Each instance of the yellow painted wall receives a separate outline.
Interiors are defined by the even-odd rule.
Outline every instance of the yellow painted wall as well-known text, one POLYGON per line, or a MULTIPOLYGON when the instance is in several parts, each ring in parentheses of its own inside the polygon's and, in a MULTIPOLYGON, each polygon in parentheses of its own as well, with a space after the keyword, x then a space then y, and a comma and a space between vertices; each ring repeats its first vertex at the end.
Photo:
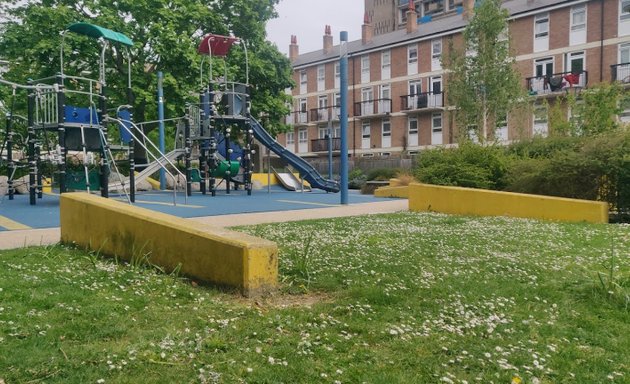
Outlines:
POLYGON ((568 222, 608 223, 608 204, 601 202, 525 194, 454 187, 440 186, 412 183, 409 190, 409 207, 411 211, 428 211, 452 214, 486 216, 506 216, 568 222))
POLYGON ((204 225, 173 216, 84 193, 67 193, 60 196, 61 242, 74 243, 81 247, 126 260, 147 256, 150 263, 159 266, 169 273, 180 266, 180 272, 195 279, 223 286, 236 287, 247 296, 257 295, 277 287, 278 267, 278 251, 275 243, 238 232, 204 225))
POLYGON ((386 186, 384 187, 380 187, 374 191, 374 197, 380 197, 409 198, 409 186, 386 186))

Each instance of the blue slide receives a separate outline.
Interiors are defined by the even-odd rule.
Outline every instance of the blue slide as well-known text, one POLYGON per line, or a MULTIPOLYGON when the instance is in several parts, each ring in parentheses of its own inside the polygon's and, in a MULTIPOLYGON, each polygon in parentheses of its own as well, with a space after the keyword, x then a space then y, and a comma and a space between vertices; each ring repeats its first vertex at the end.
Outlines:
POLYGON ((255 138, 281 158, 285 160, 295 168, 305 180, 309 182, 312 187, 324 190, 330 192, 339 192, 340 188, 338 182, 326 179, 320 174, 305 160, 291 152, 279 143, 254 119, 250 117, 251 126, 255 138))

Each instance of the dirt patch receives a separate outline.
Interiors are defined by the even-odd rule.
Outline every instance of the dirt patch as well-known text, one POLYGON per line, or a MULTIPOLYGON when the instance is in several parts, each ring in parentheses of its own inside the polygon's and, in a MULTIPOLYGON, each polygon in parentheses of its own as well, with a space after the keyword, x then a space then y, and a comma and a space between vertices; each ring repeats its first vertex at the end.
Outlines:
POLYGON ((314 305, 320 303, 328 303, 334 301, 333 297, 327 293, 316 293, 294 294, 296 295, 277 293, 263 297, 249 299, 241 297, 242 298, 237 299, 238 303, 247 306, 263 309, 301 308, 310 308, 314 305))

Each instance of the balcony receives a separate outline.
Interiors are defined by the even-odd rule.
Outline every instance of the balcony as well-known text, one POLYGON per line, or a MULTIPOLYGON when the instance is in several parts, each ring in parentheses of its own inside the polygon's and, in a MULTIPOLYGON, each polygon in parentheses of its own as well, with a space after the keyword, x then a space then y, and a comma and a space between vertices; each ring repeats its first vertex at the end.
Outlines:
POLYGON ((417 94, 401 96, 401 111, 406 112, 428 111, 441 110, 444 106, 444 93, 425 92, 417 94))
POLYGON ((621 63, 619 64, 611 65, 611 70, 612 74, 611 78, 613 82, 615 81, 619 81, 624 84, 630 84, 630 63, 621 63))
MULTIPOLYGON (((328 139, 315 139, 311 140, 311 152, 328 152, 328 139)), ((341 147, 341 138, 332 138, 332 151, 340 151, 341 147)))
POLYGON ((323 107, 312 109, 310 111, 310 122, 325 122, 331 120, 339 120, 340 110, 339 106, 323 107))
POLYGON ((376 117, 385 115, 389 115, 392 111, 392 99, 388 98, 384 98, 380 99, 377 99, 354 103, 354 117, 376 117))
POLYGON ((308 123, 308 113, 305 111, 295 111, 290 114, 291 115, 286 116, 286 123, 290 125, 303 125, 307 123, 308 123))
POLYGON ((548 76, 542 76, 525 78, 528 91, 530 95, 545 95, 568 91, 572 89, 578 90, 586 87, 588 82, 588 75, 587 71, 581 71, 577 72, 566 72, 558 73, 548 76))

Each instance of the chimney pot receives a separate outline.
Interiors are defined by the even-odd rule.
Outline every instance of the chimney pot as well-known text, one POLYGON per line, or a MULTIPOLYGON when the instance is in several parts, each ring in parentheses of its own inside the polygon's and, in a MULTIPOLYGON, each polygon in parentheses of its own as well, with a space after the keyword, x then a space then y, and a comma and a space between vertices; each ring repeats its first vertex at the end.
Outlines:
POLYGON ((296 60, 299 55, 299 47, 297 43, 297 36, 295 35, 291 35, 291 43, 289 47, 289 58, 292 62, 296 60))
POLYGON ((406 13, 406 30, 408 34, 416 31, 418 27, 417 20, 417 13, 415 10, 414 0, 410 0, 409 3, 409 8, 407 12, 406 13))
POLYGON ((367 12, 365 12, 364 17, 364 23, 362 26, 362 44, 364 45, 368 44, 372 41, 373 35, 373 27, 370 22, 370 19, 367 12))
POLYGON ((332 52, 333 42, 333 38, 331 33, 331 29, 330 25, 326 25, 325 28, 325 33, 323 37, 323 48, 324 54, 328 54, 332 52))

